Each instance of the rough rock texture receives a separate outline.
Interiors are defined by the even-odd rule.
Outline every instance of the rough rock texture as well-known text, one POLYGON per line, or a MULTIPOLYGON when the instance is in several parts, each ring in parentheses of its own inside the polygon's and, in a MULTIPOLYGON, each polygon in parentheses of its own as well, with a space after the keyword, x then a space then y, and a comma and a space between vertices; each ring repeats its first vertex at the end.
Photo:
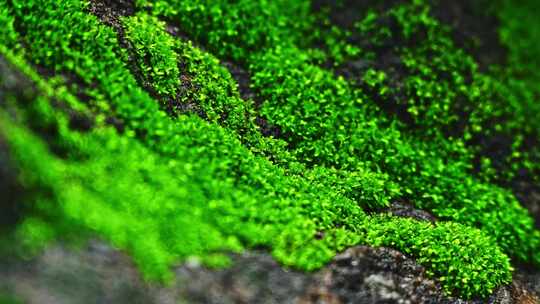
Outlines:
POLYGON ((350 249, 337 256, 332 263, 318 274, 318 280, 311 286, 307 297, 302 303, 445 303, 463 304, 468 303, 537 303, 532 293, 519 283, 515 283, 511 286, 505 286, 498 288, 487 300, 475 300, 467 301, 446 297, 442 292, 438 283, 426 277, 424 268, 415 263, 412 259, 395 250, 386 248, 373 248, 365 246, 360 246, 350 249))
POLYGON ((308 297, 304 299, 305 303, 317 303, 321 300, 331 303, 434 303, 443 301, 443 297, 439 286, 433 281, 426 278, 423 267, 416 264, 413 260, 394 250, 385 248, 372 248, 364 246, 359 246, 348 250, 336 257, 329 267, 321 271, 319 280, 311 286, 308 297))
POLYGON ((404 217, 408 217, 413 218, 418 220, 422 220, 434 222, 437 220, 435 216, 426 211, 419 209, 415 208, 415 207, 408 203, 399 201, 391 202, 391 205, 386 209, 395 216, 404 217))
POLYGON ((16 294, 27 303, 53 304, 74 303, 166 303, 294 303, 301 297, 313 275, 282 269, 268 254, 247 252, 233 257, 234 263, 232 267, 221 270, 209 270, 195 261, 189 261, 176 270, 176 282, 168 286, 151 285, 143 281, 135 267, 127 256, 98 241, 92 241, 88 246, 80 250, 72 250, 60 245, 52 246, 39 256, 28 261, 0 258, 0 291, 16 294))
POLYGON ((59 304, 66 303, 158 303, 159 293, 157 289, 152 289, 143 284, 133 266, 125 256, 100 243, 92 243, 89 247, 79 251, 68 250, 61 246, 53 246, 49 248, 41 255, 29 261, 6 259, 0 260, 0 288, 16 295, 27 303, 59 304))
POLYGON ((135 10, 135 5, 134 1, 130 0, 97 0, 95 1, 90 1, 90 11, 97 16, 99 16, 102 21, 107 24, 116 27, 122 27, 118 19, 122 16, 129 16, 134 14, 135 10))
POLYGON ((466 301, 445 297, 438 283, 426 277, 424 268, 415 263, 412 259, 393 249, 362 246, 351 248, 340 254, 326 267, 315 273, 303 273, 281 267, 269 254, 257 251, 232 256, 233 265, 226 269, 212 270, 202 266, 194 259, 176 268, 176 281, 168 286, 152 285, 144 282, 128 257, 99 241, 93 241, 80 250, 68 249, 61 245, 50 246, 43 254, 28 261, 5 258, 0 259, 0 291, 16 294, 27 303, 52 304, 75 303, 171 303, 199 303, 203 304, 252 303, 278 304, 285 303, 310 304, 367 303, 441 303, 454 304, 481 303, 536 303, 530 290, 540 291, 540 276, 536 273, 519 272, 513 285, 500 288, 486 301, 466 301))
POLYGON ((228 269, 218 270, 210 270, 195 263, 187 263, 176 270, 179 292, 191 303, 213 303, 217 304, 234 303, 297 303, 304 293, 310 283, 314 278, 313 274, 302 273, 282 268, 267 254, 260 252, 248 252, 233 257, 234 265, 228 269))

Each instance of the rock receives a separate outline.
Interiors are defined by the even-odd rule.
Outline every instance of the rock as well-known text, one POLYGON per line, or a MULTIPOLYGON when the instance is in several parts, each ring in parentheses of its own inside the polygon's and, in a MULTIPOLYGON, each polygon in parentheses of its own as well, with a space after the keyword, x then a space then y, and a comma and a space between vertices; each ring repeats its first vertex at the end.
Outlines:
POLYGON ((297 304, 391 303, 408 304, 422 303, 463 304, 505 304, 509 303, 522 304, 538 303, 534 291, 540 289, 540 274, 518 268, 514 284, 498 288, 492 296, 485 300, 466 301, 445 296, 438 282, 426 277, 425 270, 412 259, 393 249, 362 246, 353 247, 336 256, 330 264, 317 272, 309 273, 292 270, 279 265, 269 254, 261 251, 247 251, 241 254, 231 254, 232 266, 225 269, 209 269, 193 258, 175 269, 176 280, 173 284, 165 285, 145 282, 128 256, 100 241, 91 241, 88 246, 75 250, 59 244, 49 247, 40 255, 30 260, 0 257, 0 293, 4 291, 18 296, 27 303, 52 304, 75 303, 143 303, 147 304, 160 303, 166 304, 183 303, 226 304, 230 303, 297 304))
POLYGON ((395 250, 386 248, 374 248, 366 246, 357 246, 337 255, 332 263, 319 274, 320 278, 315 284, 311 286, 311 291, 307 296, 313 301, 305 303, 319 303, 312 300, 328 297, 329 293, 335 298, 339 299, 339 303, 440 303, 445 300, 440 285, 425 276, 425 270, 411 259, 395 250))

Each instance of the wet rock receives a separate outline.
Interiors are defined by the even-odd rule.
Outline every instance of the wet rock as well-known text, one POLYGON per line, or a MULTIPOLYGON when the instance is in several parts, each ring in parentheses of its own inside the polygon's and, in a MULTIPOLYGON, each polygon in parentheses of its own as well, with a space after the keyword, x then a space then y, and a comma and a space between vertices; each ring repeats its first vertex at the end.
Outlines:
POLYGON ((534 303, 540 303, 540 270, 536 269, 532 266, 528 265, 519 265, 514 273, 514 281, 511 287, 512 296, 516 304, 517 303, 521 303, 525 304, 534 303))
MULTIPOLYGON (((18 173, 16 169, 13 165, 8 144, 0 133, 0 232, 4 229, 11 229, 19 220, 23 212, 23 207, 21 202, 25 192, 18 182, 18 173)), ((0 107, 9 115, 16 117, 16 111, 12 108, 12 104, 6 104, 6 101, 26 103, 31 101, 35 95, 35 90, 31 82, 9 64, 4 57, 0 55, 0 107)))
POLYGON ((164 303, 156 301, 160 289, 151 287, 144 283, 128 258, 119 252, 110 247, 98 242, 92 242, 88 247, 81 250, 69 250, 62 246, 52 246, 43 252, 40 256, 28 261, 11 258, 4 258, 0 260, 0 288, 15 294, 27 303, 54 304, 85 303, 164 303))
POLYGON ((249 252, 239 255, 232 255, 233 265, 226 269, 212 270, 202 266, 193 260, 184 264, 176 269, 176 280, 174 284, 166 286, 144 282, 135 266, 126 255, 100 241, 91 241, 87 247, 76 250, 60 245, 51 246, 40 255, 30 260, 22 260, 14 258, 0 257, 0 290, 16 295, 27 303, 51 304, 88 303, 112 303, 116 304, 129 303, 142 303, 146 304, 159 303, 167 304, 186 303, 224 304, 229 303, 294 303, 300 298, 313 275, 289 270, 282 267, 267 254, 260 252, 249 252))
POLYGON ((36 94, 35 87, 31 81, 15 68, 0 54, 0 106, 5 108, 11 106, 5 102, 12 99, 29 102, 32 101, 36 94))

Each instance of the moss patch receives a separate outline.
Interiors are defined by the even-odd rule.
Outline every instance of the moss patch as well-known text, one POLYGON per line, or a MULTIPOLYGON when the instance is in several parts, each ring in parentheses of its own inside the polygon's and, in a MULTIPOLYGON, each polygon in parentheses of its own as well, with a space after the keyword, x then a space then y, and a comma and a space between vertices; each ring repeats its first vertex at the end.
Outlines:
MULTIPOLYGON (((481 174, 473 174, 477 149, 471 144, 474 134, 492 134, 479 126, 489 121, 491 101, 469 87, 474 85, 494 94, 512 86, 504 79, 478 73, 474 59, 453 44, 448 29, 431 16, 429 4, 419 1, 385 7, 360 20, 354 28, 362 34, 374 32, 372 55, 365 53, 366 46, 344 41, 348 33, 322 29, 308 1, 152 1, 138 1, 128 14, 115 14, 113 22, 95 16, 96 4, 75 0, 47 1, 1 1, 0 19, 7 22, 1 34, 0 54, 10 63, 9 69, 21 71, 36 89, 29 101, 6 89, 11 104, 1 106, 0 138, 4 138, 21 184, 32 191, 31 206, 15 233, 22 250, 31 253, 58 237, 76 240, 96 234, 129 253, 148 279, 171 280, 170 267, 194 256, 211 266, 222 267, 228 264, 225 252, 265 246, 280 263, 309 271, 325 265, 336 253, 356 244, 392 247, 416 258, 444 287, 447 292, 467 298, 486 295, 511 279, 510 259, 539 264, 540 233, 510 190, 492 182, 498 179, 488 162, 481 174), (409 113, 416 128, 394 118, 379 102, 397 94, 390 69, 369 68, 362 76, 360 85, 319 64, 339 54, 341 63, 356 56, 377 56, 388 35, 398 35, 402 41, 416 41, 422 32, 427 38, 415 47, 408 46, 395 51, 409 75, 402 80, 405 100, 393 100, 409 113), (440 220, 434 223, 376 213, 399 199, 432 213, 440 220), (446 131, 459 121, 460 95, 478 99, 478 124, 450 136, 446 131), (235 80, 222 63, 223 59, 243 67, 250 76, 251 89, 257 101, 242 98, 235 80), (270 137, 256 123, 261 119, 279 128, 284 136, 270 137), (310 47, 319 39, 344 47, 335 51, 315 50, 310 47), (378 28, 376 20, 390 20, 395 26, 378 28), (196 105, 201 113, 181 109, 186 104, 196 105), (172 25, 197 43, 171 32, 172 25), (111 121, 122 121, 122 132, 111 126, 111 121), (433 57, 442 65, 433 67, 433 57), (88 118, 93 122, 80 129, 88 118), (473 81, 462 74, 474 74, 473 81)), ((514 116, 501 127, 505 132, 522 131, 515 122, 527 117, 514 116)), ((534 174, 535 166, 528 157, 513 157, 509 163, 527 167, 534 174)))

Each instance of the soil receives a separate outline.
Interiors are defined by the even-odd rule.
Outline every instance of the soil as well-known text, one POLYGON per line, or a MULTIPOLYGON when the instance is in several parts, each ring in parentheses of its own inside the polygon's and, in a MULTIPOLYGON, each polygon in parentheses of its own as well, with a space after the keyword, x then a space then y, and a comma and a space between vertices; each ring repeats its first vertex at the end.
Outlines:
POLYGON ((314 0, 312 3, 312 9, 317 12, 324 10, 328 10, 329 12, 330 21, 334 24, 342 28, 351 30, 355 22, 359 21, 362 16, 370 9, 376 12, 382 12, 392 7, 397 4, 406 2, 406 0, 388 0, 384 1, 376 0, 314 0))
POLYGON ((90 12, 98 17, 104 23, 115 28, 115 29, 122 28, 122 24, 119 17, 130 16, 135 15, 135 1, 131 0, 91 0, 89 8, 90 12))
MULTIPOLYGON (((259 110, 264 101, 255 93, 251 87, 251 75, 245 68, 231 61, 222 61, 223 66, 227 68, 238 85, 241 98, 247 103, 254 102, 255 109, 259 110)), ((287 137, 281 129, 280 127, 272 124, 261 115, 256 115, 255 122, 263 136, 268 137, 272 136, 274 138, 285 138, 287 137)))

